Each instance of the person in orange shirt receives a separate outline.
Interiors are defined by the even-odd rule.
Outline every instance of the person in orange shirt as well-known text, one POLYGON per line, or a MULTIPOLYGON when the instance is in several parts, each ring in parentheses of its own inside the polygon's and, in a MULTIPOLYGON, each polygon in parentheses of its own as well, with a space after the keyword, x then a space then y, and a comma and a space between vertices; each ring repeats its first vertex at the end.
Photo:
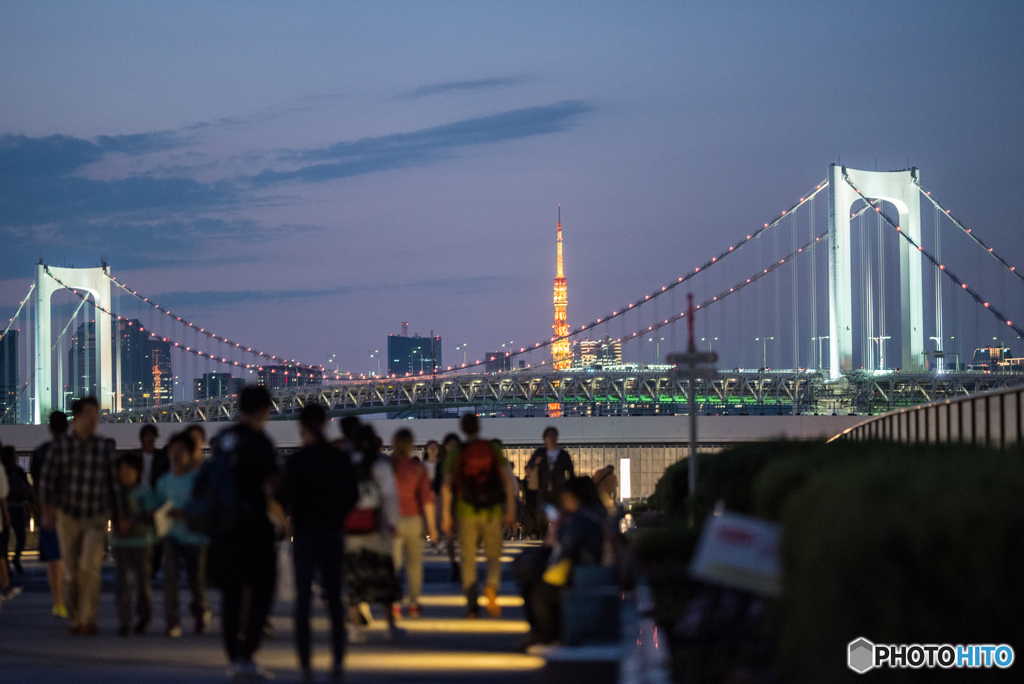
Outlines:
MULTIPOLYGON (((408 615, 413 618, 422 616, 422 609, 419 603, 423 582, 424 522, 425 520, 430 539, 435 542, 438 538, 435 520, 435 508, 432 484, 424 465, 412 456, 414 442, 412 433, 405 428, 396 432, 393 438, 393 462, 401 515, 394 542, 394 560, 396 574, 405 566, 408 586, 408 615)), ((401 605, 394 604, 391 611, 395 617, 401 617, 401 605)))

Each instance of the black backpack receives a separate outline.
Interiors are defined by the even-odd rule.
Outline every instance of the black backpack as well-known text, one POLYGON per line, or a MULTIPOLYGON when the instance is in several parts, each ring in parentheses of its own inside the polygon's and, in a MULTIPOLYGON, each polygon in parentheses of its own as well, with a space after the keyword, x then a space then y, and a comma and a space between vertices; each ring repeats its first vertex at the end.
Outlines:
POLYGON ((498 458, 489 442, 482 440, 473 440, 464 447, 457 462, 456 475, 456 485, 461 499, 477 510, 491 508, 505 502, 504 484, 500 470, 501 466, 498 458))
POLYGON ((202 466, 196 477, 190 499, 184 509, 186 524, 193 530, 215 538, 224 538, 236 531, 243 514, 240 509, 234 479, 234 467, 238 459, 238 435, 231 430, 219 436, 212 444, 213 454, 202 466))

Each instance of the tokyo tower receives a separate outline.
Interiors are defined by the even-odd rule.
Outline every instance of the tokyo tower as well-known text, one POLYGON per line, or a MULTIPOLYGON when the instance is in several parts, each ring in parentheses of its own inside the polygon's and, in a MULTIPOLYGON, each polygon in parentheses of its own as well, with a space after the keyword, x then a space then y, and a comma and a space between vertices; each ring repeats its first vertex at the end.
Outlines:
POLYGON ((560 204, 558 210, 557 237, 557 272, 554 281, 554 290, 553 297, 555 312, 553 328, 555 338, 564 338, 552 343, 553 367, 557 370, 564 370, 569 368, 571 364, 570 351, 570 344, 567 337, 569 330, 566 311, 567 303, 567 285, 563 270, 562 226, 560 218, 560 204))

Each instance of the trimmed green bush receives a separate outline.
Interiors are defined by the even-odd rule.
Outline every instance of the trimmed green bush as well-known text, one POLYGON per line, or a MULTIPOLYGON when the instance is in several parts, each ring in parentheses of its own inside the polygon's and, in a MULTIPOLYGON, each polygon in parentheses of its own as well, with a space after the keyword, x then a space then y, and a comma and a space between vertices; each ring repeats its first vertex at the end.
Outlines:
MULTIPOLYGON (((846 645, 859 636, 877 643, 1007 643, 1019 649, 1024 640, 1024 466, 1020 457, 966 447, 860 445, 864 453, 857 459, 855 447, 839 447, 840 458, 823 469, 805 461, 802 476, 794 463, 780 463, 759 482, 766 509, 780 509, 783 526, 782 555, 784 568, 783 625, 780 636, 780 663, 792 681, 819 682, 861 681, 846 667, 846 645)), ((940 671, 872 670, 871 679, 884 682, 945 680, 940 671)), ((984 681, 1008 675, 992 669, 948 672, 947 677, 984 681)))

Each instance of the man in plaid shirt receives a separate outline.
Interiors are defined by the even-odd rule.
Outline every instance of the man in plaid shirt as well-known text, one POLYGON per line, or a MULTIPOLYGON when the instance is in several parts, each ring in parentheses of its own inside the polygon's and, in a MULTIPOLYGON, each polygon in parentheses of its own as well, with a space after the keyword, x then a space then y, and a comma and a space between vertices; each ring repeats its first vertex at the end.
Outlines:
POLYGON ((56 529, 64 559, 66 603, 74 635, 94 635, 98 633, 97 622, 101 584, 101 566, 108 524, 111 519, 120 520, 123 502, 117 483, 115 441, 96 436, 99 419, 99 404, 93 396, 72 402, 72 429, 69 435, 53 443, 40 474, 40 497, 43 509, 43 526, 47 529, 56 529))

